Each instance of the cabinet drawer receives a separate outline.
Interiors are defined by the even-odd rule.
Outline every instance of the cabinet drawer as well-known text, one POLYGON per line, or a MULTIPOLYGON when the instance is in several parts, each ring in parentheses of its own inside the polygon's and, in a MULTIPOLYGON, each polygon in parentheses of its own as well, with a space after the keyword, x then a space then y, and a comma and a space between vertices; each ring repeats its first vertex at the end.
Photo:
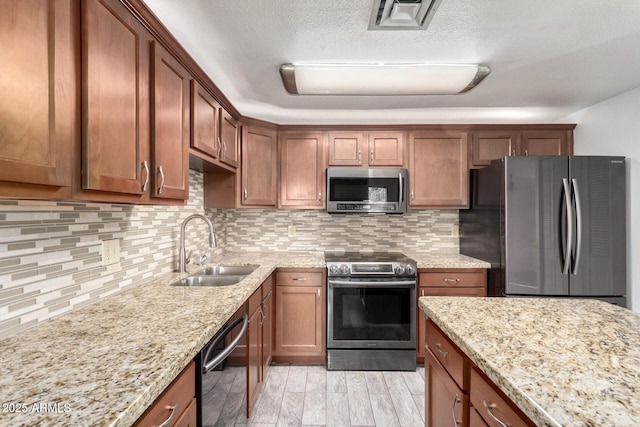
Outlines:
POLYGON ((468 390, 468 382, 465 382, 465 367, 468 363, 468 359, 462 354, 455 344, 451 342, 431 320, 428 320, 426 329, 427 339, 427 346, 462 390, 468 390))
POLYGON ((534 425, 502 392, 498 390, 479 372, 477 368, 472 368, 470 378, 470 399, 472 404, 487 424, 492 425, 500 425, 500 422, 512 427, 530 426, 534 425))
POLYGON ((419 296, 461 296, 482 297, 486 296, 486 287, 421 287, 419 292, 419 296))
POLYGON ((271 291, 272 293, 273 287, 273 275, 270 275, 263 283, 261 287, 262 289, 262 299, 264 300, 271 291))
POLYGON ((248 303, 248 314, 250 318, 256 310, 260 308, 262 301, 262 288, 258 288, 250 297, 248 303))
POLYGON ((445 286, 452 287, 482 287, 486 286, 486 271, 460 271, 452 270, 450 271, 442 271, 422 273, 419 274, 419 286, 424 287, 441 287, 445 286))
POLYGON ((425 361, 425 393, 426 425, 430 427, 453 426, 467 426, 469 396, 459 388, 455 382, 450 377, 431 351, 427 349, 425 361))
POLYGON ((285 272, 278 272, 276 276, 276 285, 279 286, 323 286, 322 273, 318 272, 306 272, 302 271, 298 272, 290 271, 285 272))
POLYGON ((166 389, 137 421, 134 426, 141 426, 160 425, 172 416, 174 420, 180 419, 183 412, 187 410, 195 395, 195 362, 191 362, 166 389), (172 407, 176 413, 172 415, 172 407))
POLYGON ((475 408, 476 407, 471 406, 469 412, 469 427, 488 427, 488 425, 484 420, 479 413, 475 408))

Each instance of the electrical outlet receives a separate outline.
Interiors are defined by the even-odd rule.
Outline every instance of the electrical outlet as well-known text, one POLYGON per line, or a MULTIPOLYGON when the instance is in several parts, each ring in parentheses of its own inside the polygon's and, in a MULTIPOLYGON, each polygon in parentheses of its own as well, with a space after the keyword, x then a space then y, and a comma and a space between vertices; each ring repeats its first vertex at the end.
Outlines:
POLYGON ((119 239, 113 239, 109 240, 102 240, 102 266, 107 266, 119 262, 120 256, 120 246, 119 239))
POLYGON ((452 225, 451 230, 451 236, 454 237, 459 237, 459 226, 457 225, 452 225))
POLYGON ((295 237, 297 233, 296 226, 294 225, 289 225, 288 228, 288 237, 290 238, 295 237))

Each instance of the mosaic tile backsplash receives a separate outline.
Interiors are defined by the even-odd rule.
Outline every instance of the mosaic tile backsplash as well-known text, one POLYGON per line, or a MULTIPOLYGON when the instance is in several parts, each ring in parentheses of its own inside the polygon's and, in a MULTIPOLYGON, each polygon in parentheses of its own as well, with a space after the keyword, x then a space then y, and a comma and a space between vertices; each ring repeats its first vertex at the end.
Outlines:
POLYGON ((180 225, 185 218, 194 213, 206 213, 214 224, 218 246, 212 250, 208 249, 206 226, 199 219, 190 222, 186 230, 187 250, 212 254, 226 249, 233 250, 281 251, 290 250, 378 250, 407 248, 416 251, 458 253, 458 238, 452 236, 452 228, 458 225, 458 214, 456 210, 428 211, 413 211, 401 216, 359 216, 329 215, 324 212, 253 209, 204 210, 203 174, 190 171, 190 199, 186 206, 140 206, 98 203, 0 200, 0 339, 23 331, 43 321, 104 298, 134 284, 176 270, 180 225), (119 239, 121 255, 118 263, 102 267, 101 262, 102 240, 119 239))

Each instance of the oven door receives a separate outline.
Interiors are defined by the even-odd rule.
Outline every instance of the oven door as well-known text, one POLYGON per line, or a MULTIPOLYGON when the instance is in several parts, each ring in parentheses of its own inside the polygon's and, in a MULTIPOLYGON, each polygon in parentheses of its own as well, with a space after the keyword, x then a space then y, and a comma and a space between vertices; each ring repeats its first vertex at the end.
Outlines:
POLYGON ((327 330, 327 349, 416 349, 416 280, 391 280, 387 278, 367 278, 365 279, 328 279, 327 330))

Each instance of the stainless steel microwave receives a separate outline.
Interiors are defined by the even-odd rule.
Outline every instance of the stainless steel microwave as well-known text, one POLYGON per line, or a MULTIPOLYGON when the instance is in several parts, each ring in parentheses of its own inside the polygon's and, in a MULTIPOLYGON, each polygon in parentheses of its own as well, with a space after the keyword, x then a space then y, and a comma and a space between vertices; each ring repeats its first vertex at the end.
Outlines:
POLYGON ((376 213, 397 214, 406 213, 407 170, 400 168, 363 168, 329 167, 327 171, 326 205, 328 213, 376 213))

